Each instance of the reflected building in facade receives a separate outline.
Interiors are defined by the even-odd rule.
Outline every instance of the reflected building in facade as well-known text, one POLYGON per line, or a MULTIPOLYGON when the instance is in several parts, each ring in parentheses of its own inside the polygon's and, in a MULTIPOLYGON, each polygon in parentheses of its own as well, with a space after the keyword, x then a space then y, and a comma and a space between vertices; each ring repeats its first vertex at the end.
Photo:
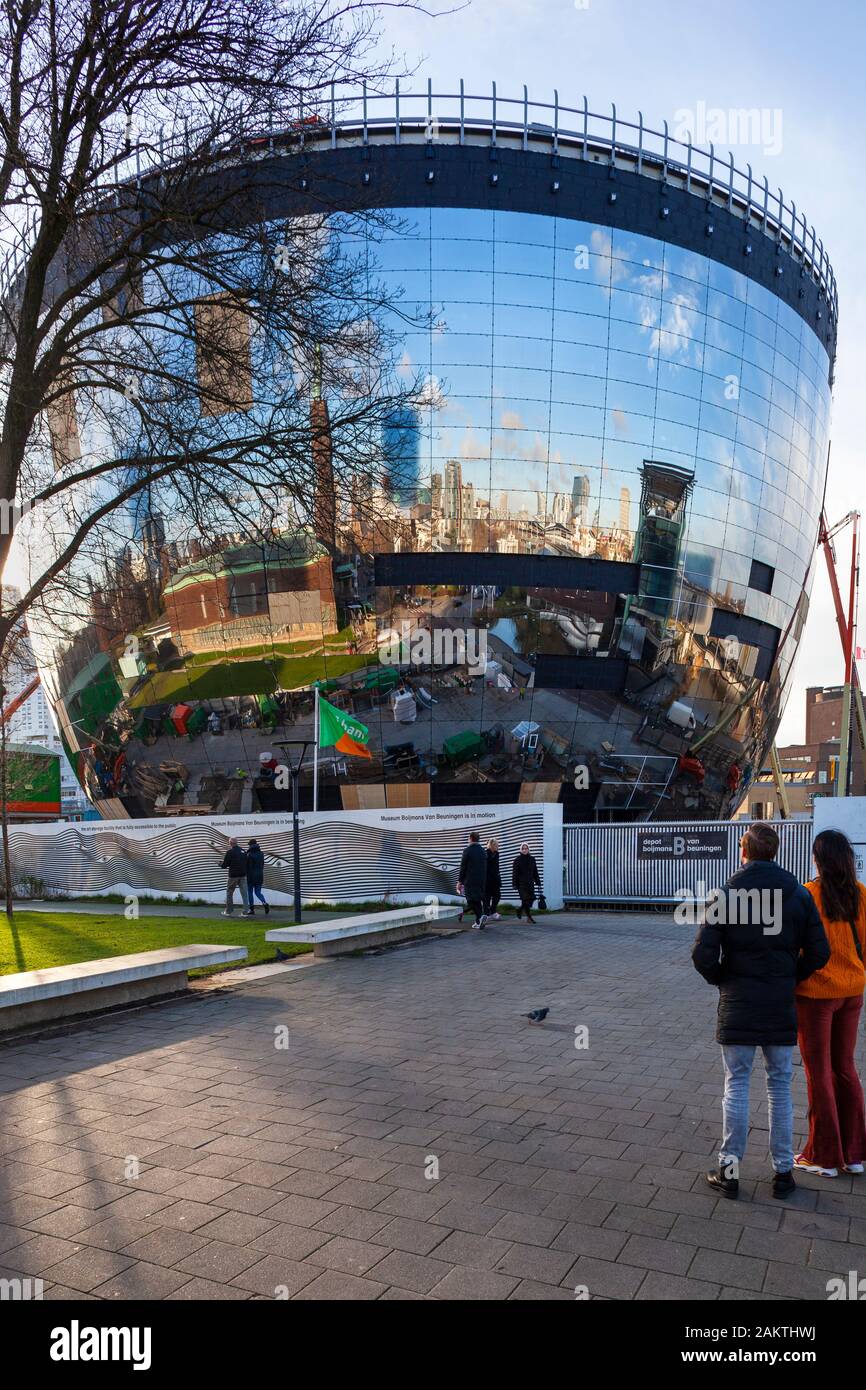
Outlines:
MULTIPOLYGON (((322 755, 318 804, 324 810, 560 799, 569 819, 726 817, 760 769, 781 717, 808 597, 825 474, 836 320, 833 274, 804 223, 712 157, 651 143, 645 130, 598 122, 589 134, 584 112, 529 119, 521 101, 504 122, 500 106, 444 109, 435 129, 409 112, 322 122, 303 147, 303 178, 284 177, 286 217, 332 181, 347 205, 396 209, 401 225, 365 248, 390 291, 430 311, 423 327, 397 322, 404 365, 431 383, 418 404, 395 413, 383 431, 380 466, 349 496, 330 451, 327 401, 310 402, 317 489, 306 523, 277 528, 268 545, 230 534, 206 546, 174 538, 158 516, 136 514, 129 550, 92 583, 90 619, 71 637, 44 643, 46 677, 70 753, 89 794, 107 816, 278 810, 289 800, 257 772, 276 738, 311 736, 314 686, 370 727, 370 762, 322 755), (387 633, 426 631, 435 659, 379 659, 387 633), (472 632, 485 656, 480 671, 460 659, 462 635, 472 632)), ((263 168, 298 156, 277 138, 257 157, 263 168)))

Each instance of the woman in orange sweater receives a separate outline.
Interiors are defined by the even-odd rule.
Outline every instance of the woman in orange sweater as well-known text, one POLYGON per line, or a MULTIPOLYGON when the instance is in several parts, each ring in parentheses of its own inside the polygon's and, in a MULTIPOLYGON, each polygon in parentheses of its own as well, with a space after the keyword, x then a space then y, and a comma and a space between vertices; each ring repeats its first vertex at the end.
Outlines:
POLYGON ((795 1166, 829 1178, 837 1176, 840 1168, 850 1173, 863 1173, 866 1160, 866 1122, 863 1093, 854 1058, 866 978, 866 887, 857 880, 853 848, 844 833, 827 829, 817 836, 812 847, 818 877, 806 884, 819 910, 831 949, 830 961, 799 985, 797 992, 798 1040, 806 1074, 809 1105, 809 1134, 802 1153, 795 1157, 795 1166))

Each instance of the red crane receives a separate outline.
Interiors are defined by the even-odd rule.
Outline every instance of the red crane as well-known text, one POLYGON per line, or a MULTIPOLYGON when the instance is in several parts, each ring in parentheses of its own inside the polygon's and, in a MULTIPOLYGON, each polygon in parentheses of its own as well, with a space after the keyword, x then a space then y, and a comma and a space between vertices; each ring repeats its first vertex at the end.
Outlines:
POLYGON ((4 723, 8 721, 11 717, 30 697, 40 685, 40 677, 37 673, 20 693, 11 700, 4 708, 0 720, 4 723))

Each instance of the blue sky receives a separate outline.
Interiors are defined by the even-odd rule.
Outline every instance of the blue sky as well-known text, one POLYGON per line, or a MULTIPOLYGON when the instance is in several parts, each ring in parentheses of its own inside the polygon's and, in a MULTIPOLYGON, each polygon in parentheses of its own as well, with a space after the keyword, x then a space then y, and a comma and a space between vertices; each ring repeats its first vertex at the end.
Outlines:
MULTIPOLYGON (((866 7, 861 0, 826 0, 820 7, 795 0, 781 7, 764 0, 728 0, 724 5, 704 6, 687 0, 473 0, 462 9, 434 17, 406 10, 383 9, 384 35, 414 72, 410 87, 432 78, 434 88, 453 90, 460 76, 474 92, 486 91, 494 78, 502 95, 519 95, 525 82, 531 99, 547 100, 556 87, 563 104, 578 106, 586 94, 592 110, 603 111, 614 101, 621 116, 631 120, 640 109, 647 124, 657 128, 683 110, 763 108, 781 132, 778 151, 735 146, 736 162, 781 187, 814 224, 831 257, 839 286, 840 326, 832 427, 832 456, 826 508, 832 522, 854 507, 866 510, 866 390, 863 205, 865 161, 863 139, 866 31, 866 7)), ((822 556, 817 558, 810 616, 779 741, 790 742, 803 738, 805 686, 842 681, 842 658, 822 556)), ((846 559, 843 580, 847 589, 847 537, 841 541, 846 559)), ((866 607, 864 603, 861 645, 866 646, 866 607)))

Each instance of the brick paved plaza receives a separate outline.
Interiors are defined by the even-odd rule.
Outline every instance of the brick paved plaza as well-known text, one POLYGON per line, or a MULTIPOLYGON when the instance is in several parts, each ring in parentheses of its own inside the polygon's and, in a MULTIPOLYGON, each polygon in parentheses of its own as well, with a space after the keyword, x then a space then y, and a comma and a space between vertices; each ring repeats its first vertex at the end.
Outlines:
MULTIPOLYGON (((506 923, 411 947, 302 969, 266 980, 99 1019, 59 1035, 0 1046, 0 1273, 42 1277, 46 1298, 149 1299, 572 1299, 579 1284, 595 1299, 827 1299, 827 1279, 866 1269, 866 1179, 798 1177, 799 1190, 787 1204, 769 1198, 762 1066, 757 1065, 755 1121, 738 1202, 717 1201, 702 1181, 718 1142, 721 1069, 713 1028, 716 994, 694 972, 689 957, 692 930, 659 915, 585 914, 552 917, 536 928, 506 923), (546 1024, 534 1027, 518 1014, 538 1004, 551 1006, 546 1024), (589 1026, 589 1050, 574 1049, 575 1025, 589 1026), (289 1051, 274 1047, 279 1025, 289 1028, 289 1051), (424 1175, 431 1156, 439 1161, 438 1181, 424 1175), (130 1156, 140 1160, 138 1177, 127 1177, 130 1156)), ((804 1083, 796 1067, 798 1135, 803 1134, 804 1083)))

